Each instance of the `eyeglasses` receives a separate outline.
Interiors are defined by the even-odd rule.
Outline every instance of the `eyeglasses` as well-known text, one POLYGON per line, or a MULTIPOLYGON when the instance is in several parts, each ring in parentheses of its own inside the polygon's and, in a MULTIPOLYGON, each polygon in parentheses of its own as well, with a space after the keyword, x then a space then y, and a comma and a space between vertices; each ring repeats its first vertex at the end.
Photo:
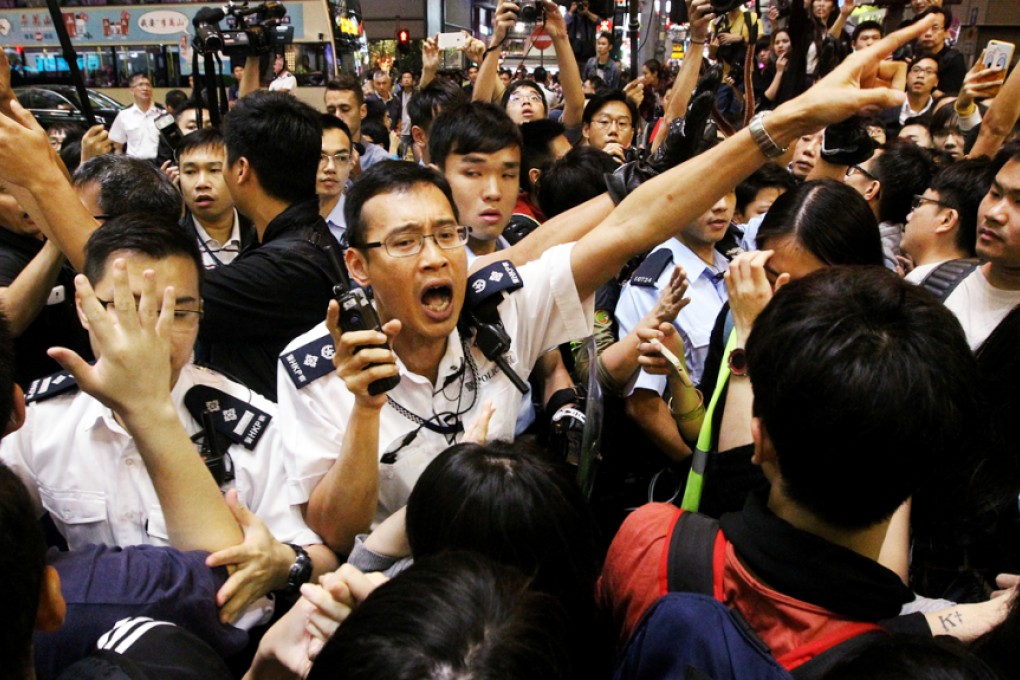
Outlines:
POLYGON ((910 69, 909 74, 923 74, 927 76, 938 75, 938 70, 934 68, 928 67, 927 68, 918 66, 915 66, 910 69))
POLYGON ((150 82, 142 82, 134 84, 130 87, 132 88, 151 88, 152 86, 150 82))
POLYGON ((329 154, 322 152, 324 153, 320 153, 320 165, 327 166, 331 160, 337 165, 345 165, 351 162, 352 158, 350 152, 339 152, 335 154, 329 154))
POLYGON ((536 94, 532 94, 516 92, 509 96, 508 102, 521 103, 526 103, 539 104, 543 102, 542 97, 536 94))
POLYGON ((947 209, 952 208, 944 202, 921 195, 914 195, 911 204, 912 210, 917 210, 926 203, 931 203, 947 209))
MULTIPOLYGON (((176 332, 185 332, 195 329, 204 315, 204 311, 200 309, 195 310, 175 308, 172 326, 172 330, 176 332)), ((115 311, 115 302, 96 298, 108 311, 115 311)))
POLYGON ((593 124, 603 129, 608 129, 613 126, 615 126, 619 129, 633 128, 633 124, 630 118, 622 118, 614 119, 607 117, 600 117, 592 121, 593 124))
POLYGON ((439 248, 449 250, 455 249, 467 243, 469 231, 469 227, 449 225, 437 228, 432 234, 424 234, 417 232, 400 232, 392 234, 382 241, 372 242, 353 246, 360 248, 371 248, 384 247, 387 253, 394 258, 408 257, 416 255, 423 249, 425 238, 431 238, 439 248))
POLYGON ((855 174, 861 174, 873 181, 878 181, 878 178, 873 174, 858 165, 850 165, 845 174, 846 177, 851 177, 855 174))

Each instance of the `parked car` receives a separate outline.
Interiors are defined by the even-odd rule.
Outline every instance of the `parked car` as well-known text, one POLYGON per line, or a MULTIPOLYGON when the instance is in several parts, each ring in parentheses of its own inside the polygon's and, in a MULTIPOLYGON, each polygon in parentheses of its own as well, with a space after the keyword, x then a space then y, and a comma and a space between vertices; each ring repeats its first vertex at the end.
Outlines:
MULTIPOLYGON (((80 102, 76 89, 69 85, 45 85, 13 88, 20 103, 35 116, 39 123, 45 128, 59 122, 77 123, 87 127, 86 119, 81 110, 80 102)), ((124 106, 109 96, 95 90, 87 89, 89 99, 94 115, 109 128, 119 112, 124 106)))

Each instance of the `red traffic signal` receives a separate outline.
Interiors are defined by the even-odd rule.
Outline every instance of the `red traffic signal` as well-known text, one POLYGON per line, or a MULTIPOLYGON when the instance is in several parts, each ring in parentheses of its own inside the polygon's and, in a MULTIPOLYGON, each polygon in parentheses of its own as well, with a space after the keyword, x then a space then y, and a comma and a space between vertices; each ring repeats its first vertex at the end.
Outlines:
POLYGON ((409 45, 409 31, 406 29, 399 29, 397 32, 397 42, 402 45, 409 45))

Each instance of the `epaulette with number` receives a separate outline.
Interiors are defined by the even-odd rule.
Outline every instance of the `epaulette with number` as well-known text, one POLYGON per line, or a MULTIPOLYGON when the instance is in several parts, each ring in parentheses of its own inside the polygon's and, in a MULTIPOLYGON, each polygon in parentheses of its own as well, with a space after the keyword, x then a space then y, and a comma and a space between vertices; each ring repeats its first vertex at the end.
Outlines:
POLYGON ((631 285, 641 287, 654 287, 659 278, 668 265, 672 263, 673 259, 673 252, 667 248, 663 248, 650 254, 634 272, 630 280, 631 285))
POLYGON ((25 396, 26 404, 41 402, 56 396, 73 391, 78 389, 78 385, 74 377, 67 371, 61 371, 39 379, 32 382, 25 396))
POLYGON ((256 447, 272 419, 271 415, 244 400, 208 385, 195 385, 186 392, 184 400, 185 405, 192 417, 201 424, 204 412, 210 412, 215 430, 232 442, 251 450, 256 447))
POLYGON ((333 360, 335 349, 332 336, 327 333, 298 348, 280 355, 279 360, 283 365, 295 386, 300 389, 321 377, 331 373, 334 369, 333 360))

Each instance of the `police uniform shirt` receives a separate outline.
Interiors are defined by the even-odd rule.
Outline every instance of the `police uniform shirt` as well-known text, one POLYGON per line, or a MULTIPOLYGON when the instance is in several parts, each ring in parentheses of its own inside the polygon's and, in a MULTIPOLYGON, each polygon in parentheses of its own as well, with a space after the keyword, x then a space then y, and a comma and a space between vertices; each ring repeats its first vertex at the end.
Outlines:
MULTIPOLYGON (((88 544, 126 545, 170 545, 163 514, 154 488, 133 440, 116 421, 111 410, 83 391, 69 391, 28 405, 25 426, 0 441, 0 458, 23 479, 40 514, 47 511, 72 551, 88 544)), ((260 518, 279 541, 304 545, 322 542, 320 538, 307 527, 298 508, 289 504, 281 490, 285 478, 279 430, 275 421, 267 423, 253 450, 234 444, 228 450, 236 475, 234 482, 241 500, 260 518)), ((195 385, 209 385, 255 407, 259 411, 275 417, 275 405, 215 372, 189 364, 185 366, 170 396, 189 436, 202 430, 183 405, 186 392, 195 385)), ((249 411, 223 414, 228 421, 236 417, 238 424, 251 433, 258 416, 249 411)), ((197 449, 182 451, 180 455, 199 455, 197 449)), ((215 411, 217 404, 206 404, 215 411)))
POLYGON ((110 140, 120 144, 126 144, 125 153, 130 156, 146 159, 153 159, 157 158, 160 136, 154 122, 164 111, 155 105, 151 105, 148 110, 144 112, 134 103, 132 106, 119 112, 110 129, 109 136, 110 140))
MULTIPOLYGON (((406 504, 411 488, 429 462, 454 442, 463 439, 463 430, 448 436, 420 426, 401 411, 441 424, 458 419, 467 428, 485 401, 492 400, 495 410, 488 431, 489 439, 512 440, 521 396, 505 375, 470 342, 466 362, 460 333, 453 331, 439 365, 436 386, 426 378, 409 372, 398 357, 397 361, 402 381, 388 393, 390 400, 381 410, 379 445, 379 499, 376 523, 406 504)), ((306 504, 313 489, 336 461, 355 400, 331 365, 334 349, 323 323, 291 342, 280 357, 278 403, 288 477, 289 502, 306 504), (318 362, 327 362, 327 374, 312 380, 301 372, 323 367, 318 362)), ((506 295, 498 307, 501 320, 513 343, 506 359, 519 375, 526 378, 543 352, 564 342, 592 334, 593 299, 579 300, 570 265, 571 243, 548 250, 541 258, 518 269, 524 287, 506 295)))
MULTIPOLYGON (((628 334, 656 304, 663 288, 667 286, 675 265, 681 266, 686 273, 689 284, 687 295, 692 301, 681 310, 674 324, 683 339, 686 367, 695 384, 700 383, 711 334, 716 318, 728 297, 722 275, 729 265, 725 257, 713 249, 714 266, 709 266, 678 240, 674 238, 659 246, 649 256, 650 260, 657 252, 667 249, 672 253, 672 264, 664 267, 655 280, 654 286, 634 285, 634 278, 623 286, 616 310, 620 338, 628 334)), ((651 375, 642 370, 628 396, 637 388, 653 390, 663 395, 667 384, 667 376, 651 375)))

